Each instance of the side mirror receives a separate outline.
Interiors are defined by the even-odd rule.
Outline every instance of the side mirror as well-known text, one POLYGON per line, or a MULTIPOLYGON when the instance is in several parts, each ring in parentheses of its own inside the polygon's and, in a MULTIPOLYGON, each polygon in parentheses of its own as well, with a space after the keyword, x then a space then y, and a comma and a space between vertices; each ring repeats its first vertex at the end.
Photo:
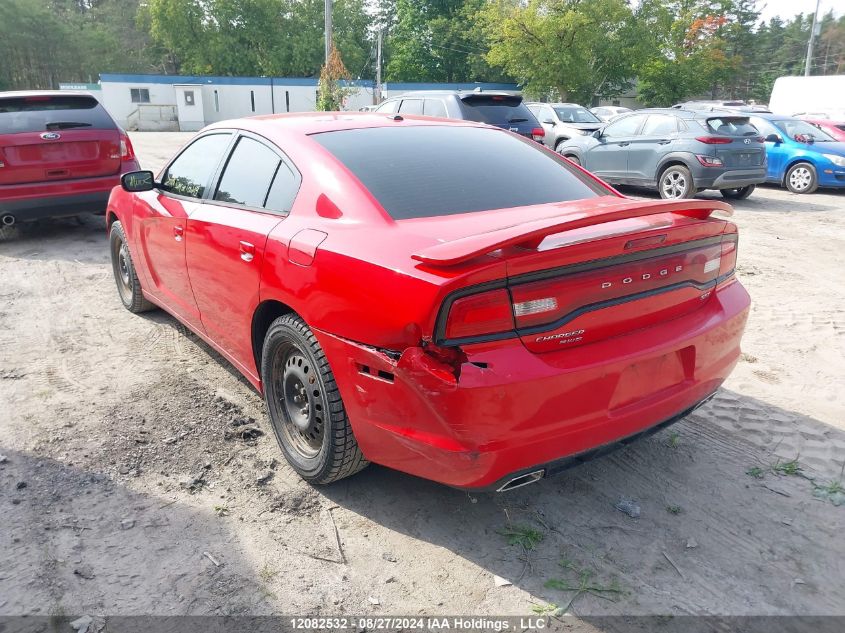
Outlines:
POLYGON ((153 190, 155 186, 154 176, 153 171, 139 171, 129 172, 121 176, 121 185, 123 189, 129 192, 141 192, 153 190))
POLYGON ((783 141, 782 137, 780 135, 776 134, 772 133, 774 134, 769 134, 765 139, 766 142, 771 142, 777 144, 782 143, 783 141))
POLYGON ((603 136, 603 132, 602 129, 596 129, 591 135, 595 138, 600 140, 603 136))
POLYGON ((550 119, 546 119, 541 122, 544 124, 553 126, 557 124, 556 123, 554 120, 550 119))

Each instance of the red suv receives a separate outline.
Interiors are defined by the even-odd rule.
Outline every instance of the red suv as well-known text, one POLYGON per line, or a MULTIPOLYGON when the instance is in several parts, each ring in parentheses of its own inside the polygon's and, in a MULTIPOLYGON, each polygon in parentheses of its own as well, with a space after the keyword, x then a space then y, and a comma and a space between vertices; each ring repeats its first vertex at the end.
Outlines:
POLYGON ((140 169, 129 138, 94 97, 87 93, 59 91, 34 91, 30 92, 0 92, 0 218, 4 225, 42 218, 104 212, 111 189, 120 183, 121 174, 140 169))

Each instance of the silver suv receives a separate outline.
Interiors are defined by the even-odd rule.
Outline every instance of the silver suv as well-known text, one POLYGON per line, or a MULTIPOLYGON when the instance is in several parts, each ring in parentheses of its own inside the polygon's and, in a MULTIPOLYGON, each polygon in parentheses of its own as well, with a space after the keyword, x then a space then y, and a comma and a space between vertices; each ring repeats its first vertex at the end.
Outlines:
POLYGON ((556 150, 560 147, 562 143, 574 137, 589 135, 603 125, 602 121, 586 108, 577 104, 567 103, 547 103, 534 102, 526 104, 528 108, 537 118, 545 131, 544 144, 556 150))
POLYGON ((746 113, 731 111, 694 111, 674 109, 645 109, 616 118, 589 136, 580 136, 561 143, 558 152, 610 183, 657 188, 662 198, 688 198, 705 189, 718 189, 725 198, 741 199, 750 196, 757 184, 766 181, 766 147, 760 132, 751 123, 746 113))

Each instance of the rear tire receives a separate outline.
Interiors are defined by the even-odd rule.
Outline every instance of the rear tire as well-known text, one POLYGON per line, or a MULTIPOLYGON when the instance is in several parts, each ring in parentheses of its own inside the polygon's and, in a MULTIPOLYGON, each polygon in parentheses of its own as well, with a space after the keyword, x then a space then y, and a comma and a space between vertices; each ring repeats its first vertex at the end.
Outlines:
POLYGON ((313 484, 328 484, 356 473, 368 465, 356 441, 332 372, 323 351, 311 330, 299 316, 287 314, 274 320, 266 334, 262 350, 261 375, 264 386, 265 400, 274 434, 287 461, 302 478, 313 484))
POLYGON ((695 195, 696 191, 695 185, 690 170, 686 167, 682 165, 671 165, 664 170, 660 175, 658 179, 658 192, 662 199, 676 199, 691 198, 695 195))
POLYGON ((736 199, 738 200, 747 199, 755 189, 757 185, 749 185, 744 187, 731 189, 721 189, 720 192, 723 197, 729 199, 736 199))
POLYGON ((133 313, 139 313, 155 309, 156 306, 144 298, 139 280, 133 264, 125 234, 120 221, 115 221, 111 227, 109 236, 110 250, 113 271, 120 299, 125 308, 133 313))
POLYGON ((564 157, 566 158, 576 165, 581 166, 581 164, 580 160, 577 156, 573 155, 568 155, 564 157))
POLYGON ((815 168, 812 164, 805 162, 799 162, 789 168, 785 176, 785 185, 790 192, 798 194, 807 194, 815 192, 818 187, 818 178, 815 168))

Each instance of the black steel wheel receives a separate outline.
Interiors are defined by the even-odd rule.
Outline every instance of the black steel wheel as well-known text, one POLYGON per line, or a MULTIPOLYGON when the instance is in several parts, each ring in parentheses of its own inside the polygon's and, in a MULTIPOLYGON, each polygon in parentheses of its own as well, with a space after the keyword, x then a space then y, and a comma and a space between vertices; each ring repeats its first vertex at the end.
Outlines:
POLYGON ((266 335, 262 351, 261 372, 267 408, 274 434, 287 461, 305 480, 317 484, 330 483, 356 473, 368 464, 360 450, 351 428, 333 375, 323 352, 313 333, 300 317, 288 313, 276 319, 271 325, 266 335))
POLYGON ((139 280, 134 267, 123 228, 119 221, 114 221, 111 227, 109 235, 110 252, 113 272, 120 299, 125 308, 134 313, 138 313, 154 309, 156 306, 144 298, 139 280))

